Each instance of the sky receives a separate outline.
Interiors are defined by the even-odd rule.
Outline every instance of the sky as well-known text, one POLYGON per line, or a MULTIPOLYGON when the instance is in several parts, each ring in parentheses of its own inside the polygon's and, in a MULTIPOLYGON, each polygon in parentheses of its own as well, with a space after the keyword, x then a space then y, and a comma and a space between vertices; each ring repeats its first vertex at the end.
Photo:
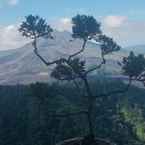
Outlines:
POLYGON ((24 17, 30 14, 38 15, 46 19, 51 26, 59 31, 71 31, 71 18, 77 14, 81 14, 92 15, 102 24, 102 31, 107 35, 113 38, 119 44, 123 47, 129 46, 140 45, 145 44, 145 0, 0 0, 0 50, 4 50, 17 48, 22 46, 29 41, 25 39, 18 33, 17 30, 20 24, 24 19, 24 17))

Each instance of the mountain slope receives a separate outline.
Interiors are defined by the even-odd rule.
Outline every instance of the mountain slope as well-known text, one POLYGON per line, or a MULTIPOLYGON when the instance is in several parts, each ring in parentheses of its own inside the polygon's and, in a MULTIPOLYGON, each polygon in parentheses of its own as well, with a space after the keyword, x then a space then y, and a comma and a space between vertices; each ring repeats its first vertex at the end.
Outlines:
MULTIPOLYGON (((30 42, 29 44, 27 44, 23 47, 18 49, 6 51, 1 51, 0 56, 0 84, 8 84, 27 83, 31 83, 37 81, 51 81, 50 77, 49 79, 49 74, 52 68, 52 67, 47 68, 35 55, 33 52, 33 48, 30 42)), ((61 56, 66 57, 81 48, 82 42, 81 40, 72 40, 71 34, 68 32, 56 32, 53 34, 54 38, 53 40, 40 39, 38 44, 40 53, 49 61, 60 58, 61 56)), ((85 52, 83 54, 84 59, 88 61, 87 66, 91 67, 90 65, 94 63, 99 63, 100 59, 98 58, 100 55, 99 46, 91 42, 88 42, 85 52)), ((120 61, 122 57, 126 55, 126 52, 122 51, 116 53, 109 56, 107 57, 108 61, 109 67, 106 67, 107 71, 112 73, 116 72, 119 73, 120 69, 115 60, 120 61)))

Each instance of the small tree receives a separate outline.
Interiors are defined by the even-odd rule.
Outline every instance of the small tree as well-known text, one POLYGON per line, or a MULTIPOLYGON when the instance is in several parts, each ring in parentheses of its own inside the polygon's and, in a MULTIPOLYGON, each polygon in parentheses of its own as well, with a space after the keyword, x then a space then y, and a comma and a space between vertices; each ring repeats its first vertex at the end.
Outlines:
POLYGON ((122 67, 123 69, 123 73, 128 76, 129 76, 130 79, 142 82, 145 86, 145 60, 144 55, 140 54, 136 56, 134 53, 134 52, 131 51, 128 57, 124 57, 123 59, 123 63, 122 67))
MULTIPOLYGON (((104 96, 108 96, 113 94, 120 93, 127 91, 131 83, 131 80, 125 89, 121 90, 117 90, 109 92, 105 94, 99 94, 98 96, 94 95, 91 89, 89 82, 89 75, 106 64, 106 60, 105 56, 110 54, 113 52, 119 51, 121 47, 116 44, 113 40, 112 38, 106 37, 108 36, 102 34, 100 27, 100 23, 98 23, 94 17, 85 15, 78 15, 72 18, 72 25, 73 23, 72 32, 72 37, 75 39, 80 39, 83 41, 82 46, 78 51, 70 55, 68 53, 68 58, 63 57, 56 60, 51 61, 47 61, 44 57, 39 54, 37 42, 39 37, 46 37, 51 39, 53 38, 51 34, 53 31, 51 27, 46 23, 46 21, 38 16, 35 16, 29 15, 26 19, 21 25, 19 30, 22 34, 24 36, 32 39, 33 41, 34 51, 35 53, 46 66, 54 65, 54 68, 51 74, 52 77, 58 80, 65 81, 72 81, 76 83, 74 84, 78 87, 77 81, 78 79, 82 81, 84 85, 84 87, 86 91, 86 96, 88 100, 87 108, 88 109, 80 112, 70 114, 75 115, 83 113, 87 114, 89 127, 89 135, 93 140, 94 138, 94 132, 93 128, 94 128, 93 116, 94 106, 95 108, 96 97, 104 96), (93 40, 97 42, 96 43, 100 45, 101 54, 100 59, 101 57, 101 62, 100 64, 88 69, 86 65, 86 62, 79 57, 84 51, 86 49, 86 45, 89 40, 93 40)), ((124 64, 128 61, 124 59, 124 64)), ((126 70, 126 67, 124 66, 124 70, 126 70)), ((96 64, 97 64, 97 60, 96 59, 96 64)), ((65 116, 64 114, 63 117, 65 116)))

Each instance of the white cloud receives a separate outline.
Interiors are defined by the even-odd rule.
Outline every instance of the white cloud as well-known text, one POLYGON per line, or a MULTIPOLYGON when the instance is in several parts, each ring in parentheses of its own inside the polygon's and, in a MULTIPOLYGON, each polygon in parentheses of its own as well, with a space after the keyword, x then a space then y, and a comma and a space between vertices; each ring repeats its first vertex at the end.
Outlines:
MULTIPOLYGON (((109 23, 106 23, 105 19, 111 16, 107 16, 108 17, 102 18, 102 29, 105 34, 111 37, 113 37, 116 41, 118 43, 122 46, 135 45, 141 44, 145 44, 145 21, 131 21, 124 16, 115 16, 111 17, 110 21, 112 22, 106 21, 109 23), (115 20, 114 22, 114 19, 112 20, 113 17, 115 20)), ((21 35, 18 31, 18 25, 15 25, 11 24, 13 25, 4 26, 0 26, 0 50, 12 49, 21 47, 22 46, 29 41, 27 40, 23 37, 21 35)), ((52 27, 53 28, 60 31, 71 31, 72 26, 71 19, 66 17, 67 18, 61 18, 57 20, 54 20, 49 22, 52 27)))
MULTIPOLYGON (((0 50, 2 50, 13 49, 18 48, 22 46, 28 42, 28 40, 21 36, 21 35, 18 31, 18 25, 15 25, 11 24, 13 25, 4 26, 0 26, 0 50)), ((71 31, 72 24, 71 23, 71 19, 67 18, 63 18, 53 21, 50 22, 51 26, 55 29, 61 31, 71 31)))
POLYGON ((22 46, 29 41, 27 40, 23 37, 21 35, 18 31, 18 26, 16 25, 9 25, 7 26, 0 26, 0 41, 1 39, 0 44, 0 50, 14 49, 22 46))
POLYGON ((19 2, 19 0, 8 0, 8 4, 12 6, 14 6, 18 4, 19 2))
POLYGON ((57 20, 53 20, 51 23, 52 27, 57 30, 60 31, 70 31, 71 33, 72 24, 71 19, 66 17, 65 18, 61 18, 57 20))
POLYGON ((145 21, 131 21, 125 16, 107 16, 102 20, 102 24, 103 32, 107 35, 114 38, 121 46, 136 45, 141 44, 145 44, 145 21))
MULTIPOLYGON (((102 22, 102 28, 104 33, 109 36, 115 38, 113 39, 123 47, 125 46, 132 45, 145 44, 145 21, 130 21, 127 16, 111 15, 104 17, 101 22, 102 22)), ((52 27, 60 31, 70 31, 71 33, 72 27, 71 18, 67 18, 61 18, 50 23, 52 27)))
POLYGON ((111 27, 119 27, 124 23, 126 22, 127 18, 126 16, 115 16, 111 15, 106 17, 105 17, 103 21, 106 26, 111 27))

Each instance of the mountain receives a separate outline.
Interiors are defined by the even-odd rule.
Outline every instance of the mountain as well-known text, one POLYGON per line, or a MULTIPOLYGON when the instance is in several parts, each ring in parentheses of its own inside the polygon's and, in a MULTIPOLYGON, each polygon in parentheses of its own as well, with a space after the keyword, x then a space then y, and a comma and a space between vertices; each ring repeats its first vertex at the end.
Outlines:
MULTIPOLYGON (((21 48, 13 50, 1 51, 0 54, 0 84, 14 84, 21 83, 26 84, 34 82, 39 81, 47 82, 51 80, 49 76, 50 72, 51 72, 52 66, 47 68, 35 55, 33 51, 33 48, 31 43, 27 44, 21 48)), ((42 56, 43 55, 49 61, 60 58, 61 56, 66 57, 81 48, 82 42, 81 40, 72 40, 71 34, 68 32, 57 32, 57 31, 53 34, 54 38, 53 40, 43 39, 39 39, 38 45, 40 49, 39 50, 42 56)), ((85 52, 83 54, 83 58, 88 61, 87 66, 90 67, 93 62, 98 63, 100 62, 99 56, 100 56, 99 46, 91 42, 88 42, 85 52)), ((102 69, 107 69, 108 73, 118 73, 120 72, 120 68, 116 61, 120 61, 123 56, 127 55, 127 51, 120 51, 107 57, 108 61, 109 67, 106 65, 107 66, 102 69)))

